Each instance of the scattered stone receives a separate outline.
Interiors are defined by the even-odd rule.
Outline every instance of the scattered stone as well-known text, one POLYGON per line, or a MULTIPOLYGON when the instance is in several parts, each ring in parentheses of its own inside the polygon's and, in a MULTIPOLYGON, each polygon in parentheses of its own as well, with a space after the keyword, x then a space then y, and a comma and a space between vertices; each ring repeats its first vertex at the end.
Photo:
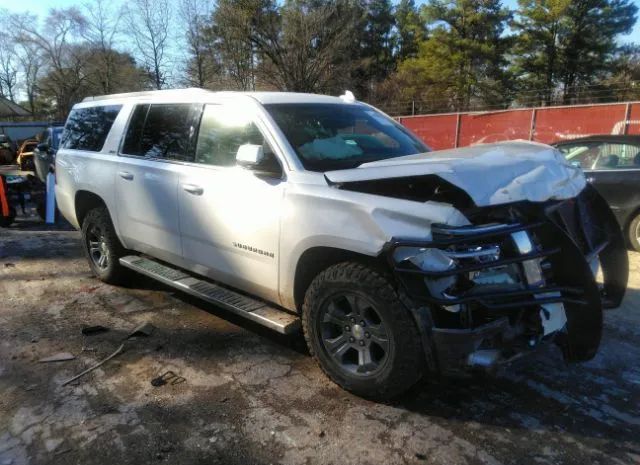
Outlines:
POLYGON ((421 460, 427 460, 427 456, 424 454, 420 453, 416 453, 415 455, 416 459, 421 460))
POLYGON ((146 337, 150 336, 153 332, 155 328, 152 324, 147 322, 142 324, 135 328, 132 332, 127 335, 124 339, 128 339, 134 337, 142 336, 146 337))
POLYGON ((15 266, 15 264, 10 262, 6 263, 4 265, 5 268, 14 268, 15 266))
POLYGON ((326 434, 324 430, 322 430, 321 432, 320 430, 319 437, 321 438, 325 437, 326 434))
POLYGON ((58 362, 73 360, 76 358, 73 354, 66 352, 61 352, 51 356, 39 359, 38 361, 41 363, 58 362))

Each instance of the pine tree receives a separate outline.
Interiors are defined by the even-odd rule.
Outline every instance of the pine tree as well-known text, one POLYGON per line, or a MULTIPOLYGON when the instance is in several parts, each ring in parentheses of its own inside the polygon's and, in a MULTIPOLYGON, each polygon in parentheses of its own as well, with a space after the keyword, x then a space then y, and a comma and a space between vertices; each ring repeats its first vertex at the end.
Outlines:
POLYGON ((570 103, 577 96, 576 87, 580 85, 589 84, 602 77, 603 72, 607 72, 614 54, 618 47, 616 43, 616 35, 630 32, 637 19, 638 8, 633 0, 573 0, 567 10, 567 30, 562 67, 562 72, 560 77, 563 89, 563 100, 565 104, 570 103))
POLYGON ((505 55, 510 39, 503 34, 510 15, 509 11, 503 8, 499 0, 431 0, 421 11, 423 19, 433 26, 429 38, 420 44, 418 55, 415 59, 406 60, 400 67, 400 72, 404 75, 405 81, 404 85, 414 89, 420 98, 432 99, 431 107, 441 107, 456 110, 465 110, 470 108, 472 104, 504 104, 508 82, 505 70, 505 55))
POLYGON ((401 0, 395 8, 396 25, 397 31, 396 46, 397 52, 396 56, 398 60, 402 60, 415 57, 418 52, 418 44, 426 38, 426 29, 424 23, 421 18, 414 0, 401 0))
POLYGON ((614 57, 619 49, 616 40, 618 35, 629 32, 635 23, 638 9, 631 0, 521 0, 512 28, 516 35, 513 70, 517 77, 520 89, 529 95, 529 103, 552 103, 556 92, 562 92, 562 103, 570 103, 576 100, 578 87, 600 82, 610 73, 614 57))
POLYGON ((375 92, 376 85, 387 77, 395 68, 394 50, 395 46, 395 18, 393 14, 393 7, 390 0, 363 0, 359 2, 359 15, 360 23, 357 29, 357 45, 353 50, 353 59, 357 64, 352 74, 353 88, 360 99, 369 99, 375 92))
POLYGON ((517 19, 511 25, 513 31, 517 34, 513 52, 513 71, 520 87, 528 97, 528 103, 534 104, 543 103, 550 105, 552 101, 562 58, 561 39, 566 36, 566 16, 571 0, 519 0, 519 7, 517 19))

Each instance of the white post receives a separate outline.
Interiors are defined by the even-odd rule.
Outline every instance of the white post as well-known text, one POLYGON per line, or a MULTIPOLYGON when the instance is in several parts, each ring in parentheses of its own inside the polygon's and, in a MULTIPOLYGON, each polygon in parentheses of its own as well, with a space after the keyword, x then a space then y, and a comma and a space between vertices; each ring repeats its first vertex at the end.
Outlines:
POLYGON ((55 173, 48 173, 46 179, 46 211, 45 220, 47 224, 55 224, 55 173))

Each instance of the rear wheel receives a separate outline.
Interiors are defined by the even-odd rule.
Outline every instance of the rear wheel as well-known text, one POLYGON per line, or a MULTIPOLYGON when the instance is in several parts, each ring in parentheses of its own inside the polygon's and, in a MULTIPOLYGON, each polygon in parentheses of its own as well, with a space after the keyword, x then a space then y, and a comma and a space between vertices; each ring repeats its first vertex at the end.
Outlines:
POLYGON ((424 355, 419 332, 408 309, 402 303, 399 296, 387 278, 370 268, 354 262, 345 262, 329 268, 316 277, 306 294, 303 309, 303 326, 309 349, 323 370, 332 380, 345 389, 365 397, 381 399, 393 397, 407 390, 421 378, 425 367, 424 355))
POLYGON ((628 239, 631 246, 634 250, 640 252, 640 214, 637 214, 631 222, 628 229, 628 239))
POLYGON ((98 207, 89 211, 85 217, 82 224, 82 232, 83 246, 89 262, 92 271, 96 277, 105 282, 111 284, 121 283, 127 275, 127 270, 119 264, 119 260, 122 256, 126 255, 126 251, 120 242, 116 234, 107 209, 104 207, 98 207))

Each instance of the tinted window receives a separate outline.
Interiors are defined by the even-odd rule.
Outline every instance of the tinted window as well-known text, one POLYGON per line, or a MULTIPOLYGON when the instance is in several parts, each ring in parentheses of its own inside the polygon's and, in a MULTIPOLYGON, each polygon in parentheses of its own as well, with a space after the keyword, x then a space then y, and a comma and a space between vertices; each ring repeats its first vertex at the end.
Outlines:
POLYGON ((193 161, 193 152, 191 143, 202 105, 186 104, 153 104, 136 106, 126 133, 123 149, 123 153, 147 157, 188 161, 193 161))
POLYGON ((599 149, 597 144, 592 142, 584 143, 564 144, 558 147, 558 148, 569 162, 584 169, 592 169, 598 159, 599 153, 599 149))
MULTIPOLYGON (((112 106, 93 107, 76 109, 72 110, 68 118, 62 134, 61 145, 63 148, 70 149, 92 151, 101 151, 107 136, 117 115, 121 109, 121 105, 110 105, 112 106)), ((51 146, 55 148, 57 144, 57 138, 55 132, 52 140, 47 141, 51 146)))
POLYGON ((617 169, 640 168, 640 157, 638 156, 640 149, 640 147, 629 144, 619 143, 603 143, 599 146, 600 154, 598 161, 596 162, 595 169, 617 169))
POLYGON ((591 142, 581 143, 577 142, 574 144, 565 144, 560 146, 559 149, 565 156, 567 160, 588 170, 592 169, 599 170, 617 169, 640 168, 640 146, 630 144, 602 142, 591 142))
POLYGON ((239 147, 245 144, 262 145, 266 157, 273 157, 270 147, 255 124, 245 116, 224 105, 206 105, 202 116, 196 149, 195 162, 200 163, 221 166, 232 166, 236 164, 236 155, 239 147))
POLYGON ((122 153, 133 155, 140 155, 140 143, 147 113, 150 105, 137 105, 134 109, 130 119, 122 149, 122 153))
POLYGON ((374 109, 360 104, 269 104, 265 106, 281 129, 301 160, 307 170, 322 170, 354 167, 367 162, 420 153, 429 151, 428 147, 402 126, 374 109))

